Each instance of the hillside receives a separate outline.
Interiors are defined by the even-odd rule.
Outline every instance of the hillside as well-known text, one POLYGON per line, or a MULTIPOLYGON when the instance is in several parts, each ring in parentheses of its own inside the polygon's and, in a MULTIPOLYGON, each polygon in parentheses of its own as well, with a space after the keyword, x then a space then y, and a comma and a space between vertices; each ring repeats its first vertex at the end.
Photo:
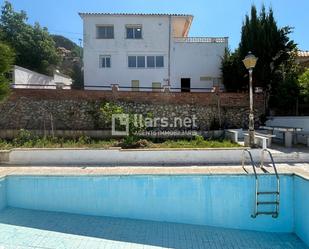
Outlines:
POLYGON ((70 76, 73 80, 73 87, 76 88, 81 88, 83 87, 83 83, 82 60, 82 48, 75 43, 69 39, 63 36, 59 35, 51 35, 51 36, 56 44, 57 51, 61 58, 61 61, 59 66, 61 72, 70 76))
POLYGON ((75 43, 69 39, 63 36, 59 35, 51 35, 51 36, 56 44, 56 48, 60 48, 58 47, 64 48, 70 51, 75 55, 73 56, 80 56, 82 51, 82 48, 75 43))

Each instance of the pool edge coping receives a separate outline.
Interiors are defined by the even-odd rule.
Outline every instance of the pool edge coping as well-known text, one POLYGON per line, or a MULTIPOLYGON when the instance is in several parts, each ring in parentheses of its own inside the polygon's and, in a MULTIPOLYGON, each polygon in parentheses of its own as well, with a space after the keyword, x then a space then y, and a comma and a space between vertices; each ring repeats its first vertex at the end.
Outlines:
MULTIPOLYGON (((173 176, 177 177, 186 176, 252 176, 255 174, 249 173, 250 174, 238 173, 198 173, 200 172, 194 173, 180 173, 178 172, 174 174, 172 173, 136 173, 134 174, 130 173, 124 174, 126 173, 114 174, 116 173, 110 174, 90 174, 92 173, 84 174, 78 174, 74 173, 70 174, 67 173, 63 174, 50 174, 46 173, 42 174, 36 174, 32 173, 28 174, 20 174, 16 173, 3 175, 0 175, 0 180, 6 179, 8 177, 63 177, 124 177, 141 176, 139 177, 148 176, 154 176, 158 177, 165 176, 173 176)), ((287 173, 289 172, 285 172, 283 173, 279 173, 279 176, 285 176, 298 177, 304 180, 309 181, 309 176, 305 176, 299 173, 293 173, 295 172, 287 173)), ((257 175, 262 176, 266 176, 275 175, 272 173, 264 175, 260 173, 257 175)))

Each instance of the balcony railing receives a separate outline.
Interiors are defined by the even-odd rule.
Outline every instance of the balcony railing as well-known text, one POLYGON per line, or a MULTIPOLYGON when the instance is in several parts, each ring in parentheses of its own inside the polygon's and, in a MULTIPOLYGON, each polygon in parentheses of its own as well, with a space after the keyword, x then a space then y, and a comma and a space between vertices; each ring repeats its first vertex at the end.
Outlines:
POLYGON ((228 41, 228 37, 175 37, 174 40, 175 42, 190 43, 227 43, 228 41))

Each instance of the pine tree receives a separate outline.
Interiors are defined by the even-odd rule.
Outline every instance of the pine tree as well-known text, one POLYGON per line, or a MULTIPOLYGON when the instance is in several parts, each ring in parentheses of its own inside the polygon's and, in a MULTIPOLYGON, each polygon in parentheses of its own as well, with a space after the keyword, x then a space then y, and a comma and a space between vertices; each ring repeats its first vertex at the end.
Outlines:
POLYGON ((271 99, 270 103, 272 106, 281 107, 294 103, 299 93, 297 86, 297 76, 299 72, 296 65, 294 56, 296 49, 296 45, 293 40, 290 40, 289 35, 292 31, 292 28, 287 26, 279 29, 274 16, 272 8, 267 12, 263 5, 259 15, 255 6, 253 4, 250 15, 246 15, 241 30, 241 40, 239 46, 234 53, 227 53, 223 59, 222 64, 223 83, 228 91, 235 91, 246 90, 248 87, 248 73, 242 61, 249 52, 252 52, 258 59, 254 72, 253 81, 254 86, 263 87, 270 95, 271 99), (288 96, 284 95, 289 92, 288 96))
MULTIPOLYGON (((277 24, 274 18, 273 11, 271 8, 266 12, 265 5, 258 16, 256 6, 252 6, 251 11, 251 15, 246 15, 241 31, 241 40, 239 46, 234 53, 231 53, 228 57, 223 59, 223 64, 222 69, 224 81, 227 89, 229 89, 229 79, 231 78, 238 81, 238 89, 243 89, 247 85, 248 79, 247 71, 243 65, 242 61, 249 51, 253 53, 258 58, 258 62, 254 71, 254 82, 255 86, 260 86, 268 89, 272 84, 276 84, 275 80, 277 79, 276 72, 284 62, 290 59, 290 55, 296 48, 296 44, 288 38, 289 33, 293 30, 289 27, 278 28, 277 24), (234 63, 232 63, 232 68, 225 68, 231 65, 225 63, 234 57, 234 63), (230 71, 234 72, 234 75, 230 75, 226 74, 226 71, 230 71)), ((235 85, 235 82, 230 83, 235 85)))

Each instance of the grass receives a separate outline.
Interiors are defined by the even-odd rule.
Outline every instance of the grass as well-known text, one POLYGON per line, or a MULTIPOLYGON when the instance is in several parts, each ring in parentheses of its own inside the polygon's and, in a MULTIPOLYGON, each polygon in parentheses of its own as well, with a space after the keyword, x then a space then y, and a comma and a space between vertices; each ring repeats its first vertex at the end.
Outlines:
POLYGON ((47 139, 43 139, 30 140, 24 143, 15 143, 12 141, 0 140, 0 149, 4 150, 16 148, 99 148, 106 149, 115 146, 119 143, 115 140, 94 140, 87 142, 82 142, 77 139, 78 140, 72 139, 70 139, 58 141, 47 139))

